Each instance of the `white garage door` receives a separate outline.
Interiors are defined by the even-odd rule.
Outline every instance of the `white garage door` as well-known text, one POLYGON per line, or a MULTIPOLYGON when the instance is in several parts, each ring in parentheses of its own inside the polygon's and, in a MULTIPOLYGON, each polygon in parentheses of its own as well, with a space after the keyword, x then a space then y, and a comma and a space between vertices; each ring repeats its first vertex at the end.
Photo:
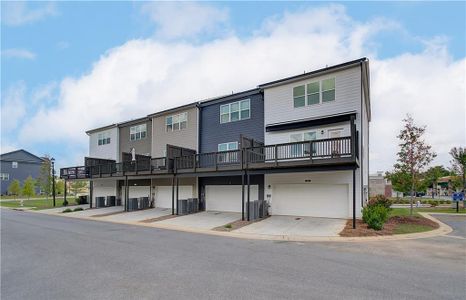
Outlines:
MULTIPOLYGON (((172 187, 170 186, 158 186, 156 187, 155 198, 155 207, 166 208, 171 208, 172 206, 172 187)), ((193 186, 179 186, 179 199, 182 199, 193 198, 193 186)), ((175 198, 176 196, 176 188, 175 190, 175 198)))
POLYGON ((349 205, 348 194, 348 185, 344 184, 279 184, 273 186, 273 194, 271 206, 273 215, 285 215, 308 216, 336 218, 347 218, 349 205))
MULTIPOLYGON (((150 197, 150 186, 129 186, 129 198, 149 197, 150 197)), ((124 199, 124 197, 125 188, 123 185, 122 189, 121 194, 124 199)))
MULTIPOLYGON (((241 193, 242 187, 239 185, 208 185, 205 187, 205 191, 206 211, 217 211, 238 212, 242 211, 241 197, 241 193)), ((259 196, 258 191, 258 185, 250 185, 250 200, 257 200, 259 196)), ((247 188, 245 185, 245 203, 247 200, 247 188)))

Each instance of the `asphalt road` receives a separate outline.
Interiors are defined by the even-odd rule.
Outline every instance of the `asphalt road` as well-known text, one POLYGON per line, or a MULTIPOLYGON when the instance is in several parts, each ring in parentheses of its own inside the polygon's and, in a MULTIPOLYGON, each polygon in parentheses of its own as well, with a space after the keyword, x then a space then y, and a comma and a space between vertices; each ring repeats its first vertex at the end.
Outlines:
MULTIPOLYGON (((466 294, 466 240, 460 231, 455 231, 453 236, 416 240, 383 242, 351 243, 310 243, 255 241, 179 232, 166 230, 75 219, 1 209, 1 299, 8 299, 464 299, 466 294)), ((466 219, 453 221, 460 226, 466 226, 466 219)))

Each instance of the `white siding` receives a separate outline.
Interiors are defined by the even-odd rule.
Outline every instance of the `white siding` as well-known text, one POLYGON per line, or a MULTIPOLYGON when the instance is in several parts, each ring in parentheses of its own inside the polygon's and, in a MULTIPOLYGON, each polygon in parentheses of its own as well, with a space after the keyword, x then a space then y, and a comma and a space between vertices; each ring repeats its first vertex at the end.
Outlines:
MULTIPOLYGON (((348 208, 346 217, 351 218, 352 216, 352 204, 353 200, 352 185, 352 171, 334 171, 332 172, 323 172, 301 173, 273 174, 265 174, 265 197, 271 206, 272 213, 273 215, 274 199, 274 186, 286 184, 303 184, 344 185, 348 185, 348 203, 344 206, 348 208)), ((360 169, 356 169, 356 216, 361 217, 361 203, 357 200, 361 198, 360 180, 360 169)), ((341 210, 340 206, 337 210, 341 210)))
POLYGON ((95 201, 96 197, 98 197, 117 196, 117 181, 113 179, 105 180, 107 179, 104 179, 100 180, 94 180, 93 187, 93 205, 95 208, 95 201))
POLYGON ((89 157, 96 158, 106 159, 110 159, 118 161, 118 147, 119 143, 118 138, 118 128, 113 128, 92 133, 89 136, 89 157), (98 137, 99 133, 105 133, 106 131, 110 137, 110 144, 102 145, 98 145, 98 137))
POLYGON ((321 139, 328 138, 328 131, 336 129, 342 129, 342 136, 349 136, 351 135, 349 123, 337 123, 339 124, 325 125, 327 126, 311 127, 302 129, 271 132, 267 133, 265 141, 266 144, 275 144, 286 143, 290 142, 290 135, 292 134, 303 133, 312 131, 316 131, 316 139, 321 139))

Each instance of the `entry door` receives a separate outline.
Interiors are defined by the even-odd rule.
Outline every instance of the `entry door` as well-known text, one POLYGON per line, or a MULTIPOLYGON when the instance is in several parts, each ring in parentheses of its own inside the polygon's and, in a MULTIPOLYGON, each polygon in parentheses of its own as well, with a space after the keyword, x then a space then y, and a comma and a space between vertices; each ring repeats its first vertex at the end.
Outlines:
MULTIPOLYGON (((332 150, 331 155, 334 156, 338 157, 342 153, 344 153, 343 145, 342 141, 338 140, 331 142, 331 148, 332 150)), ((328 134, 329 138, 338 138, 342 137, 342 129, 331 129, 333 130, 328 130, 328 134)))

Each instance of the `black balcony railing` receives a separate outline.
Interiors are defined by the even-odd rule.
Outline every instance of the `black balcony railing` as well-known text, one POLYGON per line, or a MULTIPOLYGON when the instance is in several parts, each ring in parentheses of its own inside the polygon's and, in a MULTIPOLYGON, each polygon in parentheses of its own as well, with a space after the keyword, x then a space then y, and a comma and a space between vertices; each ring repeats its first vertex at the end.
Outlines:
POLYGON ((351 136, 316 140, 250 147, 245 149, 195 154, 182 156, 171 159, 164 157, 159 158, 143 159, 118 163, 110 163, 93 166, 64 168, 60 170, 60 177, 68 179, 81 179, 128 175, 140 175, 166 173, 208 171, 239 169, 267 168, 276 166, 280 164, 285 165, 290 162, 295 166, 317 163, 322 164, 344 162, 344 163, 353 162, 358 158, 358 135, 356 131, 353 139, 351 136))

